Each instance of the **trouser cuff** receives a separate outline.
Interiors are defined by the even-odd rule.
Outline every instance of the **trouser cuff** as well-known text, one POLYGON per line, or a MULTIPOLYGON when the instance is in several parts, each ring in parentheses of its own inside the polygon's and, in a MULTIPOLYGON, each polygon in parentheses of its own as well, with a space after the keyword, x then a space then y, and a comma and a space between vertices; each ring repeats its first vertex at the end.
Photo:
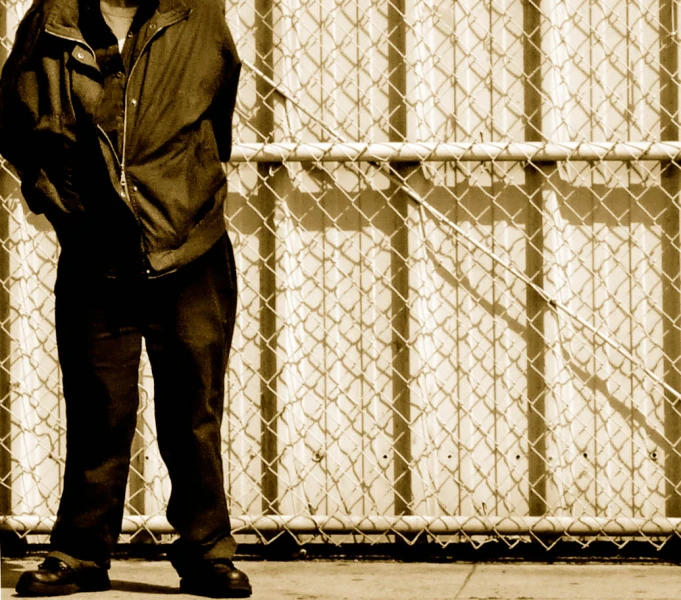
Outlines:
POLYGON ((173 543, 168 551, 168 558, 180 577, 190 573, 200 565, 208 561, 224 559, 232 560, 236 552, 237 544, 232 535, 227 535, 220 538, 211 546, 207 548, 203 545, 185 543, 180 539, 173 543))
POLYGON ((108 569, 110 565, 102 565, 94 561, 80 559, 62 551, 55 550, 48 553, 47 557, 52 557, 60 560, 76 571, 87 569, 99 569, 104 568, 108 569))

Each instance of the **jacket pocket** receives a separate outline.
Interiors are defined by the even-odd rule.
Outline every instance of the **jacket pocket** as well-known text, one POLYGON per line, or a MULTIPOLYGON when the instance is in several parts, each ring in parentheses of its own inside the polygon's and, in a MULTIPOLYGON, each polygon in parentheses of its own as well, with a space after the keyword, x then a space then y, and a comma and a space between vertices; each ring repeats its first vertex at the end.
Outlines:
POLYGON ((22 190, 30 207, 32 198, 37 208, 41 213, 52 206, 66 213, 82 210, 76 178, 77 163, 76 150, 76 143, 70 140, 57 123, 51 123, 49 127, 42 123, 42 131, 35 136, 35 171, 22 186, 22 190))
POLYGON ((55 210, 64 212, 65 208, 61 200, 59 193, 47 174, 42 168, 24 176, 21 183, 21 190, 25 200, 31 210, 37 214, 48 213, 55 210))
POLYGON ((195 148, 195 161, 197 170, 194 184, 199 191, 206 197, 213 196, 224 184, 226 178, 219 157, 217 144, 213 130, 211 121, 204 120, 201 125, 198 131, 198 137, 195 148))
POLYGON ((49 145, 51 149, 46 149, 49 154, 43 156, 42 162, 45 173, 57 192, 61 204, 65 212, 73 212, 81 209, 81 205, 77 187, 76 177, 77 161, 75 154, 76 144, 61 136, 49 145))

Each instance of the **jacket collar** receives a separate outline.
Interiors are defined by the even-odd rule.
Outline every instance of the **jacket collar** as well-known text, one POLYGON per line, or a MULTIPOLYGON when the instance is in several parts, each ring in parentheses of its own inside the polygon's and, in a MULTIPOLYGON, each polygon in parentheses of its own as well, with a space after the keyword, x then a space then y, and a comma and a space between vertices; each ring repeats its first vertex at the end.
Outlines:
MULTIPOLYGON (((45 5, 45 30, 61 36, 85 42, 78 26, 81 0, 46 0, 45 5)), ((151 19, 158 27, 163 27, 187 15, 192 11, 185 0, 157 0, 158 4, 157 8, 151 19)), ((94 2, 98 4, 98 0, 84 0, 94 2)))

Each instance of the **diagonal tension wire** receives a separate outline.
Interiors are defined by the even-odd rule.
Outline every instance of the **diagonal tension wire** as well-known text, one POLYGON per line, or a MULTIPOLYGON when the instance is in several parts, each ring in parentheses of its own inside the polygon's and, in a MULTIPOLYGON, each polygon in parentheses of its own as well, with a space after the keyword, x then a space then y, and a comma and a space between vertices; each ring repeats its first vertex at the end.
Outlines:
MULTIPOLYGON (((621 344, 575 313, 564 304, 552 296, 542 287, 534 283, 527 275, 499 256, 492 250, 472 237, 458 225, 420 196, 394 169, 389 163, 367 161, 386 175, 390 180, 401 188, 413 202, 454 231, 458 236, 493 260, 494 262, 531 288, 555 310, 563 313, 586 329, 630 362, 633 366, 638 368, 654 382, 678 400, 681 400, 681 392, 673 388, 632 354, 621 344)), ((348 143, 343 135, 336 131, 321 119, 305 108, 301 101, 248 61, 244 60, 243 64, 266 82, 276 92, 342 143, 348 143)), ((356 171, 366 178, 366 174, 357 168, 356 171)))

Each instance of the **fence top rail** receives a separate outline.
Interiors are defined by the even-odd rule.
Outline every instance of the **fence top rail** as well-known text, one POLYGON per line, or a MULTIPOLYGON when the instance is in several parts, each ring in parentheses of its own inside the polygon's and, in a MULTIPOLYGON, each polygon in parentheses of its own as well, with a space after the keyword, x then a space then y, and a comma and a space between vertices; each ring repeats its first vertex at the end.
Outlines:
POLYGON ((681 142, 672 141, 666 142, 588 142, 504 142, 460 143, 423 143, 417 142, 395 143, 243 143, 234 145, 231 162, 409 162, 488 161, 545 162, 568 161, 670 161, 681 160, 681 142))

